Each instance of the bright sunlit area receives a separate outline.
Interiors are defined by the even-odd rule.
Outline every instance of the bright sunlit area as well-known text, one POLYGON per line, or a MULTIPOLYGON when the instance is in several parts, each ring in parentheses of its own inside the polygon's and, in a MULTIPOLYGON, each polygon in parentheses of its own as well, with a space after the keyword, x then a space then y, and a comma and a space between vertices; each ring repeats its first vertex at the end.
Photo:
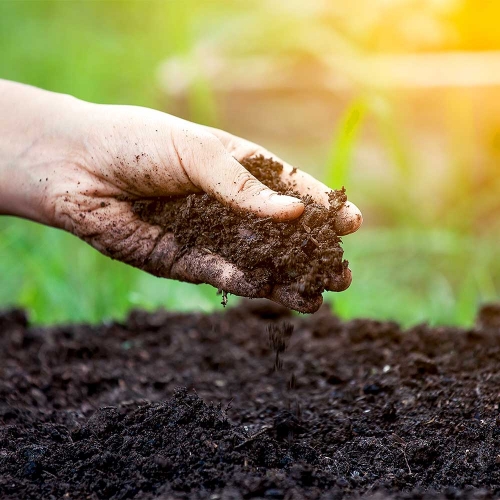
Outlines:
MULTIPOLYGON (((345 186, 348 196, 363 212, 364 224, 357 233, 343 238, 343 245, 354 279, 348 291, 324 294, 324 298, 342 318, 366 317, 395 320, 405 325, 424 323, 471 326, 479 305, 500 299, 500 56, 499 3, 464 0, 354 0, 346 3, 325 0, 197 1, 44 1, 3 0, 0 4, 0 78, 21 82, 95 102, 146 106, 228 131, 259 143, 293 165, 307 171, 335 189, 345 186)), ((217 289, 160 279, 107 258, 70 234, 16 218, 0 218, 0 307, 19 306, 27 309, 35 323, 98 321, 123 317, 132 308, 207 311, 222 308, 217 289)), ((229 308, 239 300, 229 296, 229 308)))

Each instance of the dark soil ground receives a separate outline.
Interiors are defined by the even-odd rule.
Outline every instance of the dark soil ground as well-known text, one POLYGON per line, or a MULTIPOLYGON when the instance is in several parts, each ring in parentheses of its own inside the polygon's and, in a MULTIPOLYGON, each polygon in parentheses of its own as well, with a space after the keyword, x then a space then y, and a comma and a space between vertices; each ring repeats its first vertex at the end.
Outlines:
POLYGON ((259 156, 242 160, 242 165, 261 181, 275 191, 301 198, 305 206, 304 212, 297 220, 280 222, 233 210, 207 194, 195 194, 179 197, 167 197, 135 202, 134 211, 145 221, 160 226, 167 232, 173 233, 178 243, 184 248, 196 248, 220 255, 244 270, 258 282, 296 286, 299 293, 306 298, 319 296, 328 286, 329 281, 342 274, 348 263, 343 260, 343 251, 340 245, 341 241, 333 229, 335 215, 347 198, 344 190, 331 191, 329 210, 318 204, 309 196, 302 196, 293 189, 293 173, 287 183, 283 181, 281 175, 284 166, 272 160, 259 156))
POLYGON ((339 499, 363 496, 400 499, 473 499, 500 497, 500 307, 484 308, 474 329, 416 327, 404 332, 394 323, 368 320, 340 321, 325 308, 310 317, 292 316, 289 311, 267 302, 247 301, 240 306, 214 315, 132 312, 124 323, 30 328, 22 311, 13 311, 0 315, 0 498, 73 499, 127 498, 280 499, 339 499))

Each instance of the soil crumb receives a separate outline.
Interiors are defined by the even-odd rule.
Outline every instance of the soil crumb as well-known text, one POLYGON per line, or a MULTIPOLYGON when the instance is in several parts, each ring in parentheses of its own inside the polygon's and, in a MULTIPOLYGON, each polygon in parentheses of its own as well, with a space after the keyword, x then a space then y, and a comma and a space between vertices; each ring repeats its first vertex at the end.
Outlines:
POLYGON ((53 498, 132 499, 279 499, 334 500, 363 498, 405 500, 491 499, 500 496, 500 373, 500 330, 495 320, 497 308, 490 305, 479 314, 477 327, 466 329, 420 325, 404 331, 396 323, 370 320, 341 321, 325 307, 312 317, 294 316, 288 310, 266 301, 244 301, 240 306, 211 315, 132 311, 124 322, 44 328, 31 326, 23 310, 0 313, 0 496, 1 500, 53 498), (294 347, 286 352, 292 366, 297 411, 291 409, 289 384, 279 384, 269 360, 289 339, 283 324, 293 325, 294 347), (274 325, 276 343, 269 343, 268 323, 274 325))
POLYGON ((258 277, 258 282, 265 281, 272 284, 294 285, 299 293, 305 297, 312 297, 321 294, 330 280, 343 272, 348 263, 343 260, 341 241, 334 229, 334 216, 347 199, 344 189, 330 192, 330 209, 317 204, 310 196, 302 196, 293 189, 293 175, 288 184, 281 179, 283 165, 272 160, 259 156, 243 160, 241 164, 262 182, 275 191, 301 198, 305 205, 304 213, 294 221, 280 222, 233 210, 207 194, 196 194, 180 197, 166 197, 134 202, 133 210, 142 219, 163 228, 165 232, 173 233, 178 243, 184 248, 196 248, 220 255, 249 273, 258 277))

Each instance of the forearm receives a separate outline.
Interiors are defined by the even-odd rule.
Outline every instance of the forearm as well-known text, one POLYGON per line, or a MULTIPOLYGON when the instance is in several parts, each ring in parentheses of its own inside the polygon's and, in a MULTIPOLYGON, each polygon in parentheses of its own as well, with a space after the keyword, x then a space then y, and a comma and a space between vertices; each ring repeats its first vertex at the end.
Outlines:
POLYGON ((26 85, 0 80, 0 214, 14 215, 49 224, 50 205, 48 201, 51 187, 50 178, 58 175, 59 167, 67 163, 76 149, 72 142, 67 116, 81 102, 71 97, 42 90, 26 85))

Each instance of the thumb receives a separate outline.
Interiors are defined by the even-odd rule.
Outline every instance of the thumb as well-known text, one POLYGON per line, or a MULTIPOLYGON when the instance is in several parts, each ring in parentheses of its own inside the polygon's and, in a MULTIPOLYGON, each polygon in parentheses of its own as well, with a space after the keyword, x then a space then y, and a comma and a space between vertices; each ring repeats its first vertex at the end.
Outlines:
POLYGON ((214 135, 203 141, 203 161, 196 155, 189 155, 193 160, 184 163, 184 167, 191 181, 199 188, 215 197, 223 203, 239 210, 252 212, 261 217, 271 217, 278 220, 284 220, 293 219, 301 215, 304 209, 303 203, 297 198, 280 194, 270 189, 256 178, 228 153, 222 144, 214 135))

